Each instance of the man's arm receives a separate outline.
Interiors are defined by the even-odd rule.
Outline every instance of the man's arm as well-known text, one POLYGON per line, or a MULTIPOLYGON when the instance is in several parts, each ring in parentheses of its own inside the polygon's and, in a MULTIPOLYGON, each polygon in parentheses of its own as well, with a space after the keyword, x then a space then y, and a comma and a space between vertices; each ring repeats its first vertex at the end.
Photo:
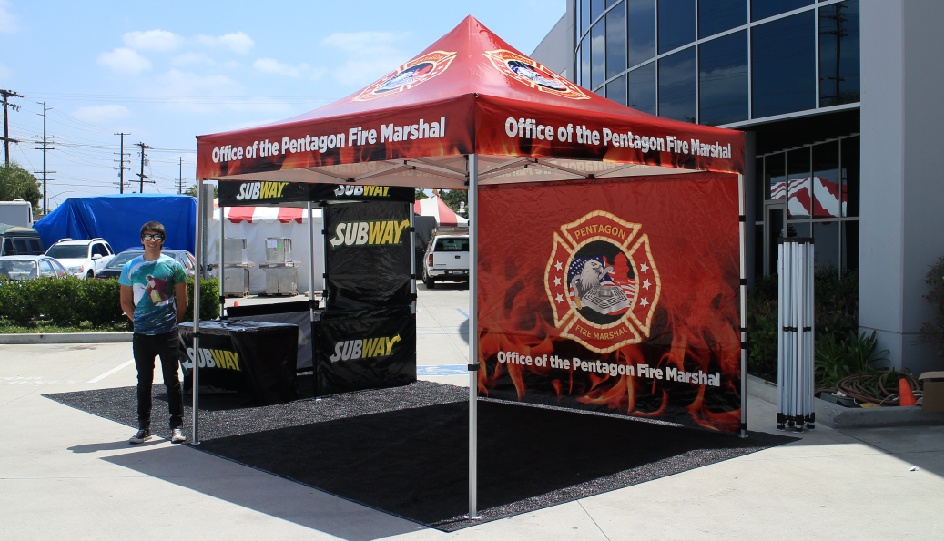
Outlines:
POLYGON ((187 282, 180 282, 175 286, 175 290, 177 314, 177 323, 181 322, 185 316, 188 307, 187 282))
POLYGON ((120 304, 123 314, 132 321, 134 320, 134 314, 135 308, 133 300, 133 291, 131 286, 120 285, 120 304))

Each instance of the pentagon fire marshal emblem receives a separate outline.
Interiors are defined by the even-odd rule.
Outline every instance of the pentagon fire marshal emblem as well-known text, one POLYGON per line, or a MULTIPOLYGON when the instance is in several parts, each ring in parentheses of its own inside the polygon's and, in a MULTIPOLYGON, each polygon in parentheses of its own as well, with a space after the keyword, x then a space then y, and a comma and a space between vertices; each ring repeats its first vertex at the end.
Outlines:
POLYGON ((648 337, 661 290, 661 281, 650 250, 648 235, 641 234, 641 225, 622 220, 607 212, 598 210, 561 227, 561 231, 553 233, 553 247, 544 275, 545 290, 552 307, 554 322, 561 336, 576 341, 595 353, 608 353, 628 344, 637 343, 648 337))
POLYGON ((589 99, 582 89, 541 64, 529 58, 507 50, 499 49, 483 53, 491 62, 494 67, 507 76, 527 86, 552 94, 573 99, 589 99))
POLYGON ((367 87, 354 97, 352 101, 367 101, 399 93, 419 85, 443 73, 451 64, 457 52, 434 51, 430 53, 417 57, 367 87))

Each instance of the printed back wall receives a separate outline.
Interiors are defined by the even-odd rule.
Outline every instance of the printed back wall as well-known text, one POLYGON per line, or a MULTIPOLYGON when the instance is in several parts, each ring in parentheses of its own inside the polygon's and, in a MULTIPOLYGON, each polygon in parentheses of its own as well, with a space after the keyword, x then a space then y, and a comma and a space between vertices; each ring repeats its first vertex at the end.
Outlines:
POLYGON ((581 181, 551 185, 525 184, 481 187, 479 217, 479 342, 484 369, 479 373, 479 393, 483 396, 648 417, 733 432, 740 427, 740 345, 738 313, 739 269, 738 193, 736 174, 695 173, 632 179, 581 181))
POLYGON ((329 205, 324 217, 326 242, 325 264, 327 271, 328 292, 327 309, 331 311, 349 311, 366 310, 380 307, 409 305, 412 301, 411 282, 412 237, 410 217, 413 210, 408 203, 385 201, 366 202, 329 205))

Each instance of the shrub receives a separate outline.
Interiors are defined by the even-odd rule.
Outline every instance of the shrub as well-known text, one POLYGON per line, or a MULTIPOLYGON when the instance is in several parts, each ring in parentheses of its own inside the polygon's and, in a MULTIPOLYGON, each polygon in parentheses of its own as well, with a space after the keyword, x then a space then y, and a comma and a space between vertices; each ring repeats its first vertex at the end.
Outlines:
MULTIPOLYGON (((71 277, 59 280, 0 281, 0 318, 4 318, 19 326, 34 326, 41 323, 47 323, 59 326, 93 328, 112 326, 127 321, 120 309, 120 287, 117 280, 81 280, 71 277)), ((201 320, 216 319, 219 315, 219 285, 217 279, 201 280, 201 320)), ((188 290, 189 304, 186 319, 193 319, 193 279, 188 279, 188 290)))
POLYGON ((889 367, 876 366, 888 361, 887 350, 878 351, 878 341, 874 330, 869 336, 864 333, 858 334, 853 331, 843 336, 836 334, 824 334, 816 340, 814 370, 817 389, 835 388, 841 380, 853 375, 870 373, 880 369, 886 369, 889 367))
MULTIPOLYGON (((824 351, 834 351, 833 345, 838 342, 848 351, 858 351, 859 346, 847 342, 850 332, 858 342, 858 273, 853 271, 840 275, 835 268, 827 268, 814 274, 814 313, 816 350, 819 355, 820 341, 825 341, 824 351)), ((776 274, 758 280, 748 298, 747 326, 748 330, 748 372, 769 381, 777 381, 777 292, 778 284, 776 274)))

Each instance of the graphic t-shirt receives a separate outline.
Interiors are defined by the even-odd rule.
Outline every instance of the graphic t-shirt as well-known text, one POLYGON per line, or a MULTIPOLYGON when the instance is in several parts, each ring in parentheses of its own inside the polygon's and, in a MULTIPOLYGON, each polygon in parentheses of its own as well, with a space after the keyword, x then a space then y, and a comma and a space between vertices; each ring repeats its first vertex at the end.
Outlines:
POLYGON ((145 334, 158 334, 173 331, 177 326, 175 286, 186 281, 186 271, 178 261, 162 254, 157 260, 151 261, 145 260, 143 255, 130 260, 123 268, 119 280, 120 285, 132 287, 135 308, 134 317, 134 332, 145 334))

